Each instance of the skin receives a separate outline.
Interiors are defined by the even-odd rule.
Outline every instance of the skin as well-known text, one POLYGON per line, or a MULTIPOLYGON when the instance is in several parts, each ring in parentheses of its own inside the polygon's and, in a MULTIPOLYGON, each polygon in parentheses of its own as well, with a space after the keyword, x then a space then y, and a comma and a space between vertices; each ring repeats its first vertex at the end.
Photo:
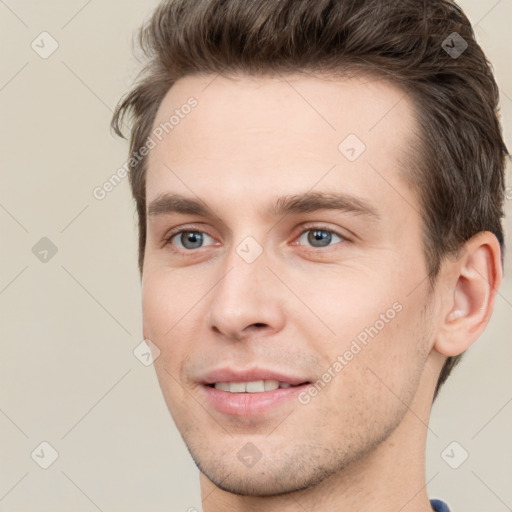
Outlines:
POLYGON ((221 77, 198 75, 177 81, 160 105, 154 126, 164 121, 192 95, 199 104, 149 152, 146 190, 147 206, 166 191, 200 199, 212 209, 214 216, 168 213, 149 217, 142 287, 144 337, 151 340, 161 352, 154 364, 165 401, 192 456, 199 468, 204 511, 337 511, 426 512, 431 510, 425 487, 425 443, 434 387, 446 356, 462 353, 478 338, 489 320, 501 278, 498 242, 492 233, 480 233, 467 242, 461 257, 444 260, 433 294, 429 292, 418 195, 399 174, 416 128, 413 106, 403 92, 383 80, 355 77, 334 80, 296 75, 281 77, 221 77), (357 335, 398 302, 402 308, 307 405, 293 399, 267 414, 245 418, 219 413, 205 399, 199 376, 222 365, 243 369, 258 365, 316 382, 350 346, 357 335), (380 218, 343 211, 324 210, 274 217, 264 211, 277 197, 313 191, 346 193, 368 202, 380 218), (366 150, 352 163, 337 148, 351 132, 364 142, 366 150), (166 242, 173 228, 205 233, 202 247, 190 249, 182 248, 179 235, 166 242), (235 250, 247 236, 253 236, 264 252, 249 264, 235 250), (250 441, 262 455, 254 467, 245 467, 236 455, 250 441), (337 233, 326 247, 315 246, 307 237, 312 227, 337 233))

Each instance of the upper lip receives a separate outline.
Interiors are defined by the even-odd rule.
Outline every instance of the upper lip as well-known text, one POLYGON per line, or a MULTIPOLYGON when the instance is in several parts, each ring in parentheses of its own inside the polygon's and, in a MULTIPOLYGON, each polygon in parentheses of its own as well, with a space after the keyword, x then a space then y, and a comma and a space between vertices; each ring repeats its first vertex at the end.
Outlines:
POLYGON ((306 378, 289 375, 283 372, 262 368, 254 368, 242 370, 239 370, 231 368, 221 368, 205 373, 200 380, 202 383, 207 385, 222 382, 247 382, 263 380, 273 380, 288 383, 292 385, 296 385, 305 383, 310 381, 306 378))

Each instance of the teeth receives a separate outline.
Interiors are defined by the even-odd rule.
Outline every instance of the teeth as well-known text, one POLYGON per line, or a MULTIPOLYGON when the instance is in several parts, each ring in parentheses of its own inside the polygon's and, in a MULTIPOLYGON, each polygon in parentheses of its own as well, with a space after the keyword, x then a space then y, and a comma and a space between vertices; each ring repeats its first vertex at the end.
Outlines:
POLYGON ((245 383, 245 387, 244 391, 248 392, 249 393, 257 393, 265 391, 265 382, 260 380, 261 381, 254 381, 245 383))
POLYGON ((260 381, 242 382, 225 382, 215 383, 214 387, 217 389, 234 393, 257 393, 267 391, 271 391, 280 388, 287 388, 291 387, 291 384, 274 380, 258 380, 260 381))
POLYGON ((246 391, 246 384, 242 382, 238 383, 230 383, 228 392, 229 391, 233 393, 242 393, 246 391))
POLYGON ((264 390, 267 391, 271 391, 279 388, 279 382, 275 380, 266 380, 268 381, 264 381, 264 390))

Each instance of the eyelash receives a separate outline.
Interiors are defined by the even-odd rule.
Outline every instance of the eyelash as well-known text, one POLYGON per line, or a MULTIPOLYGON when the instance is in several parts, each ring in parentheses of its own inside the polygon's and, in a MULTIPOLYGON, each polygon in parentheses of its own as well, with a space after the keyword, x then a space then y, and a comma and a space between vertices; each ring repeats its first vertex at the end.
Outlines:
MULTIPOLYGON (((164 238, 164 247, 169 245, 172 246, 172 239, 178 235, 185 232, 189 232, 205 234, 211 238, 214 238, 206 232, 201 230, 199 226, 190 225, 183 229, 184 228, 172 232, 164 238)), ((350 241, 345 235, 335 230, 326 228, 318 225, 311 225, 301 231, 295 239, 300 239, 302 235, 310 231, 321 231, 336 235, 341 238, 341 241, 350 241)), ((200 247, 196 249, 184 249, 173 247, 173 250, 178 251, 184 251, 190 253, 205 247, 200 247)), ((327 249, 337 244, 333 244, 325 247, 319 247, 305 246, 312 250, 319 249, 327 249)), ((341 243, 340 241, 335 243, 341 243)))

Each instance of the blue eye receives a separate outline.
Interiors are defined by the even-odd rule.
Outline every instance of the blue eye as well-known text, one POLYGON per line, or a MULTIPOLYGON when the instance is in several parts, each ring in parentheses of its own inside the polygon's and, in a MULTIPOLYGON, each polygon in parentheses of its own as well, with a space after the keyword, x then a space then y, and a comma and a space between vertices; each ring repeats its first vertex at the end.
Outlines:
MULTIPOLYGON (((214 239, 205 232, 198 230, 189 229, 176 232, 167 238, 166 245, 170 244, 180 249, 190 251, 204 247, 208 245, 214 245, 214 239)), ((298 239, 300 245, 308 245, 314 248, 324 248, 347 239, 343 236, 333 231, 317 227, 313 227, 302 232, 298 239)))
POLYGON ((203 232, 199 231, 182 231, 177 233, 170 238, 168 242, 173 243, 174 238, 180 242, 176 245, 183 249, 188 249, 186 250, 201 248, 205 237, 213 240, 210 236, 203 232))
POLYGON ((333 236, 338 238, 338 241, 343 241, 344 238, 332 231, 323 229, 316 228, 312 228, 307 230, 303 232, 299 238, 299 242, 306 235, 307 242, 313 246, 313 247, 318 248, 329 246, 333 240, 333 236))

